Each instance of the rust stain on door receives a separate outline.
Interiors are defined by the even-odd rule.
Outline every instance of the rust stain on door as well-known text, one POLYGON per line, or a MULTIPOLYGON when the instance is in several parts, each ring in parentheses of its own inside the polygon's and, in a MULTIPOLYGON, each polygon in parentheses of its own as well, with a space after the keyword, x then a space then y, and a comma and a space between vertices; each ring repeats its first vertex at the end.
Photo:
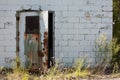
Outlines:
POLYGON ((25 50, 24 53, 26 57, 26 66, 29 67, 30 65, 30 63, 34 63, 38 64, 38 47, 39 43, 38 42, 39 34, 25 34, 24 37, 25 35, 24 46, 25 50))
POLYGON ((45 21, 39 21, 41 20, 45 20, 46 22, 48 17, 46 17, 47 14, 44 15, 44 17, 42 17, 44 13, 40 15, 38 13, 34 12, 35 13, 31 12, 27 12, 29 13, 19 13, 19 17, 21 17, 20 21, 19 19, 18 21, 19 25, 18 23, 18 29, 17 33, 18 32, 21 34, 16 36, 19 36, 20 41, 19 41, 18 45, 20 49, 21 50, 16 50, 18 51, 20 56, 21 62, 25 68, 31 68, 37 66, 37 68, 39 68, 44 71, 45 70, 47 70, 48 66, 48 55, 49 57, 48 52, 48 31, 44 22, 45 21), (42 24, 44 25, 40 25, 41 22, 43 22, 42 24), (41 18, 43 19, 40 19, 41 18))
POLYGON ((25 49, 24 53, 26 57, 26 66, 29 67, 31 63, 32 65, 33 63, 38 65, 38 67, 44 70, 46 70, 48 67, 48 32, 44 32, 44 39, 42 44, 40 45, 39 34, 25 34, 24 36, 25 38, 24 43, 25 49), (43 49, 41 46, 41 45, 43 45, 43 49))
POLYGON ((48 31, 44 32, 44 36, 43 45, 44 46, 43 51, 44 56, 43 57, 43 66, 44 70, 47 69, 48 65, 48 32, 46 32, 48 31))

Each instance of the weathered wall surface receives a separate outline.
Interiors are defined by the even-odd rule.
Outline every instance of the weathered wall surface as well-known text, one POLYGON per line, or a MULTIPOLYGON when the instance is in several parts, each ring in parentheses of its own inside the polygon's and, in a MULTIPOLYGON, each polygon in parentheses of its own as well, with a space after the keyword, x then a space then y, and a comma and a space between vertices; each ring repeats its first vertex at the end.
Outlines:
POLYGON ((1 0, 0 3, 0 65, 5 65, 5 63, 4 59, 8 57, 13 58, 16 56, 16 15, 15 17, 16 11, 17 11, 30 8, 33 10, 39 10, 40 7, 43 10, 50 10, 55 11, 55 57, 56 59, 60 58, 61 59, 62 57, 63 62, 67 63, 67 65, 71 64, 76 58, 84 57, 88 57, 87 60, 88 63, 90 63, 94 64, 94 54, 93 52, 94 40, 100 36, 101 34, 105 34, 106 35, 108 40, 111 40, 112 38, 112 0, 11 0, 1 0))

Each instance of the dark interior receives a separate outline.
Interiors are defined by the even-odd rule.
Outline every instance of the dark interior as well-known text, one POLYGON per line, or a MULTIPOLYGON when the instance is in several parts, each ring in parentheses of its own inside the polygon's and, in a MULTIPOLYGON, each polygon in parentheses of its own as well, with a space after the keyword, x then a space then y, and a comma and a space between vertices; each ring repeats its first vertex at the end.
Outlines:
POLYGON ((48 67, 53 66, 53 12, 49 12, 48 23, 49 27, 48 25, 48 31, 49 35, 48 33, 49 39, 48 37, 49 41, 48 43, 49 49, 48 48, 49 55, 49 59, 48 57, 49 61, 48 59, 49 63, 48 67))
POLYGON ((26 24, 25 33, 28 34, 39 34, 39 16, 26 16, 26 20, 25 18, 26 22, 26 23, 25 26, 26 24))

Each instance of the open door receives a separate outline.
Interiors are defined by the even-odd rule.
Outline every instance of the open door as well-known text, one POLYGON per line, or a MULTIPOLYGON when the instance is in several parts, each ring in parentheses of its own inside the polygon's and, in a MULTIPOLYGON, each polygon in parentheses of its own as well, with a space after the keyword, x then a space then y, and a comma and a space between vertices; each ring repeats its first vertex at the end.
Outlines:
POLYGON ((53 13, 50 14, 49 11, 18 11, 17 14, 16 18, 17 22, 17 52, 20 59, 20 65, 25 68, 28 68, 32 66, 33 65, 37 66, 37 67, 45 70, 46 69, 50 66, 51 57, 53 57, 53 53, 54 49, 53 46, 54 44, 53 37, 54 39, 53 35, 54 37, 53 29, 54 31, 53 22, 53 15, 52 15, 53 13))

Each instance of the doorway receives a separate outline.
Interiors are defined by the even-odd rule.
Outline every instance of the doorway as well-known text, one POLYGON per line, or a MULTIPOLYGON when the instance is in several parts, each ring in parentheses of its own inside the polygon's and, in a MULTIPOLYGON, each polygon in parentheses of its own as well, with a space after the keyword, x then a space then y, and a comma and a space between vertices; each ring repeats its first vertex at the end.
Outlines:
POLYGON ((16 16, 16 22, 17 20, 16 26, 17 24, 16 33, 16 39, 17 47, 16 45, 17 51, 17 56, 19 57, 20 61, 20 65, 25 68, 29 68, 33 64, 37 65, 38 67, 42 69, 46 69, 50 67, 51 65, 52 60, 53 62, 54 52, 54 47, 55 49, 54 44, 54 12, 52 11, 35 11, 29 10, 31 11, 17 11, 16 16))

